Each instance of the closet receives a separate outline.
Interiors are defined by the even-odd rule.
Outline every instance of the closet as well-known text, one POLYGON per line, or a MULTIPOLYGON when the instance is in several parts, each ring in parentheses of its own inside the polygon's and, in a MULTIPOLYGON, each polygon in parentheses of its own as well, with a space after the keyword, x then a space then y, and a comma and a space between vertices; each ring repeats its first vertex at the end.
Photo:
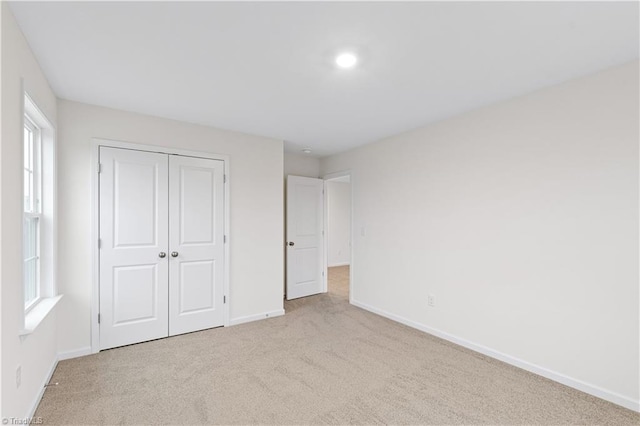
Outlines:
POLYGON ((211 159, 100 146, 99 151, 99 318, 100 350, 223 325, 224 235, 224 161, 211 159))

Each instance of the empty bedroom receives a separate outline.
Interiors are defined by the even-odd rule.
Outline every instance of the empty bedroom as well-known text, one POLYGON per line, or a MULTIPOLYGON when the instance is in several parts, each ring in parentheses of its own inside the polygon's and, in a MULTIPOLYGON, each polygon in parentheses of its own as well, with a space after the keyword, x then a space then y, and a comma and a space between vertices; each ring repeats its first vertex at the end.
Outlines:
POLYGON ((200 424, 613 425, 640 425, 640 3, 636 1, 501 2, 179 1, 1 1, 0 18, 0 418, 3 424, 200 424))

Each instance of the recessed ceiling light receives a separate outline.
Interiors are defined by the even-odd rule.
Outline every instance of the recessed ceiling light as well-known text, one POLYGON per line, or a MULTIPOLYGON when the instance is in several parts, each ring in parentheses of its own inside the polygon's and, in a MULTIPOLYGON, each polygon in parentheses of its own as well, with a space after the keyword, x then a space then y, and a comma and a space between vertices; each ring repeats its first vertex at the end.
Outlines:
POLYGON ((346 52, 341 54, 336 57, 335 61, 337 65, 338 66, 342 68, 351 68, 355 66, 358 60, 358 59, 355 54, 348 52, 346 52))
POLYGON ((312 152, 312 150, 308 148, 304 148, 306 149, 302 149, 302 152, 305 154, 311 154, 312 152))

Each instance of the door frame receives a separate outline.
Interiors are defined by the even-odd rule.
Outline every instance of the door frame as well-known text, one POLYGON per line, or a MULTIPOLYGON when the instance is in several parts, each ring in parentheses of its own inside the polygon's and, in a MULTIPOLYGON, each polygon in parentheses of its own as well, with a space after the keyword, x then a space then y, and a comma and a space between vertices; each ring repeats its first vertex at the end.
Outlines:
POLYGON ((224 247, 224 263, 223 296, 225 300, 223 307, 223 326, 228 327, 230 323, 229 311, 230 301, 229 281, 230 265, 230 242, 231 238, 230 231, 230 157, 226 155, 180 149, 171 147, 142 144, 99 138, 91 138, 91 157, 92 161, 91 174, 91 226, 92 268, 91 303, 91 354, 100 352, 98 315, 100 310, 99 297, 99 249, 98 245, 99 235, 99 147, 107 147, 159 153, 170 155, 178 155, 210 159, 223 161, 225 180, 223 184, 224 190, 223 198, 224 202, 224 233, 226 240, 224 247))
POLYGON ((353 305, 354 269, 354 238, 355 234, 354 221, 354 173, 349 169, 341 171, 325 174, 322 178, 324 182, 323 192, 324 196, 323 232, 324 246, 324 275, 324 293, 328 292, 328 240, 329 236, 328 225, 328 181, 334 179, 342 177, 349 176, 349 180, 351 192, 350 201, 350 220, 350 255, 349 292, 349 303, 353 305))

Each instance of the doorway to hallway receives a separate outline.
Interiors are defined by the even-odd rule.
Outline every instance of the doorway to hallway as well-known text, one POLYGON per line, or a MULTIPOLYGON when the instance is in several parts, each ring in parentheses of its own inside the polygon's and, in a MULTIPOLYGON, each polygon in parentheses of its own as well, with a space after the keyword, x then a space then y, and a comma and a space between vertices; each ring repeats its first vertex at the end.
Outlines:
POLYGON ((352 254, 351 210, 352 206, 351 197, 351 176, 347 174, 325 180, 326 208, 326 238, 327 292, 349 300, 351 259, 352 254))
POLYGON ((349 300, 349 289, 350 267, 348 264, 343 266, 328 267, 328 293, 335 296, 349 300))

